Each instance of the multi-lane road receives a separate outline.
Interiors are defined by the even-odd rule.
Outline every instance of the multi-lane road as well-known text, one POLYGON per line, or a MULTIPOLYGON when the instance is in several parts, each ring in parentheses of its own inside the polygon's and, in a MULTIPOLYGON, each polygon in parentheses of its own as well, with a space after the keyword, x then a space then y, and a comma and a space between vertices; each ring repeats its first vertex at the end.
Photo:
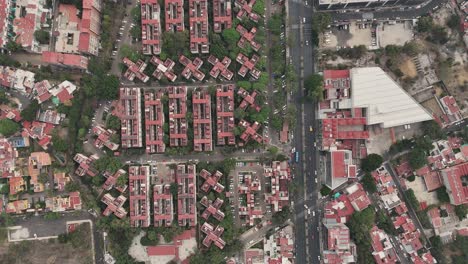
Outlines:
POLYGON ((300 157, 299 161, 296 165, 295 174, 295 179, 297 186, 301 186, 300 191, 295 193, 294 204, 295 221, 296 263, 317 263, 320 254, 319 229, 318 196, 318 192, 315 172, 320 170, 317 167, 318 160, 317 151, 314 146, 315 138, 314 134, 317 129, 317 125, 315 113, 315 103, 311 102, 307 102, 303 100, 304 96, 303 79, 314 72, 313 49, 311 45, 310 24, 313 15, 313 11, 310 0, 306 6, 306 1, 289 0, 288 5, 288 36, 292 39, 289 54, 299 78, 299 88, 292 101, 297 107, 297 122, 293 145, 299 153, 300 157), (309 131, 311 126, 314 132, 309 131))

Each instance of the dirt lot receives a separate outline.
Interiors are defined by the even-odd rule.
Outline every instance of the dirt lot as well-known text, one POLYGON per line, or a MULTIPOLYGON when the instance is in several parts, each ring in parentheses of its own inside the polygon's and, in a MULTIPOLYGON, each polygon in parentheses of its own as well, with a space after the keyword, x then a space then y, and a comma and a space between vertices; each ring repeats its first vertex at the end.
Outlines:
POLYGON ((413 61, 409 58, 407 58, 399 67, 401 71, 405 74, 405 78, 412 78, 417 77, 418 74, 417 71, 416 67, 413 61))
POLYGON ((93 259, 91 251, 91 240, 89 231, 89 225, 84 225, 82 229, 77 228, 75 236, 69 238, 69 241, 65 244, 59 243, 57 239, 28 241, 24 241, 17 243, 7 243, 7 242, 0 244, 0 263, 17 264, 89 264, 93 263, 93 259))

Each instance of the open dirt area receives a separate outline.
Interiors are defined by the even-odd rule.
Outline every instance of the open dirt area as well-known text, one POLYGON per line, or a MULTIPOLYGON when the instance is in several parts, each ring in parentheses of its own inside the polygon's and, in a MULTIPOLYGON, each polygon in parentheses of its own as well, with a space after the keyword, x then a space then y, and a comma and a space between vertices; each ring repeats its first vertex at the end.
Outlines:
POLYGON ((377 28, 378 45, 381 47, 384 47, 388 45, 403 45, 407 42, 411 41, 414 35, 413 32, 413 27, 411 21, 403 21, 392 25, 390 24, 380 24, 377 28))
POLYGON ((418 73, 417 72, 416 66, 413 61, 409 58, 407 58, 407 59, 403 61, 399 67, 402 72, 404 73, 406 79, 407 78, 413 78, 417 77, 418 73))
POLYGON ((433 192, 427 192, 424 181, 423 177, 416 177, 415 181, 411 182, 407 181, 405 183, 407 187, 407 188, 412 188, 418 201, 423 202, 423 201, 427 203, 427 205, 432 205, 432 204, 436 205, 440 203, 437 197, 437 193, 435 191, 433 192))
POLYGON ((443 114, 442 110, 434 97, 431 99, 421 103, 422 106, 427 109, 431 112, 437 114, 435 115, 439 116, 443 114))

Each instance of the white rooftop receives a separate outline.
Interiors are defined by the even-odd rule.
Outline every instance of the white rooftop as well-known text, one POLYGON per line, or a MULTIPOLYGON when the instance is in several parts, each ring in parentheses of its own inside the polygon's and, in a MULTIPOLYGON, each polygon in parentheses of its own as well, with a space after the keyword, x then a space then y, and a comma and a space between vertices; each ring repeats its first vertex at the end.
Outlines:
POLYGON ((367 108, 368 125, 381 124, 384 128, 388 128, 398 126, 425 121, 433 119, 431 115, 390 77, 380 67, 368 67, 366 68, 354 68, 350 70, 351 84, 352 90, 351 94, 353 107, 358 108, 367 108))

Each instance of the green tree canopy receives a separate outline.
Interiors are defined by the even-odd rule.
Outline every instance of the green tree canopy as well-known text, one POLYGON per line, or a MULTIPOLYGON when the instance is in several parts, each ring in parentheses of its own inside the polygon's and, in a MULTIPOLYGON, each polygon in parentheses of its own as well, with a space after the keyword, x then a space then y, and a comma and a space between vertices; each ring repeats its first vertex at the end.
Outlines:
POLYGON ((23 119, 27 121, 31 121, 35 120, 37 112, 38 111, 40 107, 37 101, 35 100, 33 100, 21 113, 22 120, 23 119))
POLYGON ((316 13, 312 18, 312 28, 315 32, 322 33, 326 30, 331 23, 332 22, 331 15, 328 13, 316 13))
POLYGON ((450 203, 450 199, 445 186, 442 186, 436 190, 438 200, 442 203, 450 203))
POLYGON ((306 91, 306 97, 310 100, 321 100, 323 96, 323 76, 319 74, 312 74, 305 79, 304 83, 304 87, 306 91))
POLYGON ((368 172, 366 172, 361 181, 364 188, 364 189, 370 193, 374 193, 377 191, 377 187, 375 183, 374 179, 370 173, 368 172))
POLYGON ((382 165, 383 161, 383 157, 377 154, 369 154, 367 157, 361 160, 361 166, 362 170, 366 172, 370 172, 378 168, 382 165))
POLYGON ((20 130, 20 125, 17 123, 9 119, 3 119, 1 120, 0 121, 0 134, 1 134, 6 137, 8 137, 14 134, 20 130))
POLYGON ((280 225, 284 223, 291 217, 291 213, 289 208, 288 206, 284 206, 281 211, 277 212, 273 214, 272 219, 273 224, 278 225, 280 225))
POLYGON ((425 151, 419 148, 415 148, 409 153, 408 157, 409 159, 409 163, 412 169, 416 170, 422 167, 426 164, 426 156, 425 151))
POLYGON ((418 19, 417 26, 417 30, 420 32, 429 32, 432 28, 434 24, 433 25, 433 21, 432 17, 428 16, 423 16, 418 19))
POLYGON ((41 44, 48 44, 50 40, 50 33, 47 31, 41 29, 34 32, 34 36, 37 41, 41 44))

